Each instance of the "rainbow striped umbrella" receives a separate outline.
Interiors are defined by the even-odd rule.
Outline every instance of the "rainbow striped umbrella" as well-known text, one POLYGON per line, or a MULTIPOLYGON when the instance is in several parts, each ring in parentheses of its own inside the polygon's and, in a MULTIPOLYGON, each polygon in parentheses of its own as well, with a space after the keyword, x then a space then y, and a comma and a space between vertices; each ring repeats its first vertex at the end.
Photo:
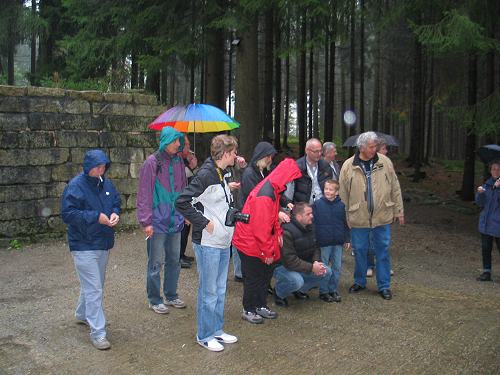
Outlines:
POLYGON ((181 105, 170 108, 155 119, 148 127, 154 130, 160 130, 166 126, 170 126, 183 133, 202 133, 228 131, 239 128, 240 124, 235 120, 218 108, 207 104, 189 104, 185 106, 181 105))

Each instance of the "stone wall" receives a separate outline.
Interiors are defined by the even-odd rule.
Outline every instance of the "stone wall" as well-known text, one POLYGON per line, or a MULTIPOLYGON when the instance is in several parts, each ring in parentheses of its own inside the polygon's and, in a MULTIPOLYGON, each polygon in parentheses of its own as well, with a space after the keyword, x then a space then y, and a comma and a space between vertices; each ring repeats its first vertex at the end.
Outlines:
POLYGON ((66 229, 60 218, 60 197, 68 181, 82 170, 83 155, 88 149, 101 148, 108 154, 112 162, 108 175, 122 195, 121 227, 135 225, 135 204, 138 173, 143 160, 158 147, 157 133, 149 130, 146 126, 165 108, 157 105, 156 97, 137 93, 103 93, 92 91, 75 91, 34 87, 0 86, 0 245, 4 245, 12 239, 39 239, 61 235, 66 229))

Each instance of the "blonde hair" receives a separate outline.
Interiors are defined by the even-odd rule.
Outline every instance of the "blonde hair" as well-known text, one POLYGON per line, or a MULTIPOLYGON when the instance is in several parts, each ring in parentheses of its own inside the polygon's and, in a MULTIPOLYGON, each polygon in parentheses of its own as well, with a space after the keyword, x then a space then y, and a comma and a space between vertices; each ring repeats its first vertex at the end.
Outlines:
POLYGON ((212 159, 214 160, 218 160, 222 159, 224 153, 233 151, 233 150, 237 149, 238 145, 237 139, 233 136, 222 134, 224 135, 218 135, 212 138, 210 150, 212 159))
POLYGON ((269 163, 265 160, 269 157, 267 155, 266 157, 259 159, 256 163, 257 168, 259 168, 259 170, 269 169, 271 164, 272 163, 269 163))

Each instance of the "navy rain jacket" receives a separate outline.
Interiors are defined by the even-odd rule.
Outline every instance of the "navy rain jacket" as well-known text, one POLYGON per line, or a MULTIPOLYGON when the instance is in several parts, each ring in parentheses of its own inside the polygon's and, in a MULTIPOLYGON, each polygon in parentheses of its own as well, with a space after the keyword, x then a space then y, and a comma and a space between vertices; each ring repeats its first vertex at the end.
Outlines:
POLYGON ((84 171, 75 177, 69 182, 64 191, 61 204, 61 218, 68 226, 68 239, 70 251, 108 250, 114 246, 114 229, 105 225, 99 224, 98 220, 101 212, 109 217, 113 213, 120 214, 121 199, 119 194, 111 182, 103 176, 102 181, 98 178, 87 175, 92 168, 102 164, 106 164, 106 172, 109 168, 111 162, 102 150, 90 150, 85 155, 83 166, 84 171))

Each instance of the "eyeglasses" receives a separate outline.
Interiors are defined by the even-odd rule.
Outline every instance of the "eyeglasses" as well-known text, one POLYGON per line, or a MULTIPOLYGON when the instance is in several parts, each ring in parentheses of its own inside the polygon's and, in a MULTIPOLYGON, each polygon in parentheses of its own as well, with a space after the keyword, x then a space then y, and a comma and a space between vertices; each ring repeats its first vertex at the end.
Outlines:
POLYGON ((317 154, 317 153, 321 153, 323 151, 320 149, 316 150, 310 149, 308 149, 309 152, 317 154))

